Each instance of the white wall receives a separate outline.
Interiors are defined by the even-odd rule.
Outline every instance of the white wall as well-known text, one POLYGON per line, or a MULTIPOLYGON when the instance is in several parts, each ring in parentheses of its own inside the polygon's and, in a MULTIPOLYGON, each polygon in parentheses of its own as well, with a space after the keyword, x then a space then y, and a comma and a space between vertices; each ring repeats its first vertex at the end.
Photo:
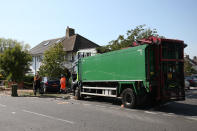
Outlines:
MULTIPOLYGON (((84 53, 85 55, 88 53, 92 54, 90 55, 92 56, 96 55, 97 51, 96 52, 96 48, 91 48, 89 49, 82 49, 80 50, 76 53, 71 52, 67 52, 66 56, 67 62, 65 62, 64 66, 65 64, 65 68, 66 67, 70 70, 72 70, 73 66, 73 63, 76 62, 76 61, 78 57, 78 53, 84 53)), ((40 55, 32 56, 33 59, 32 60, 30 68, 32 71, 34 75, 38 70, 39 72, 40 65, 41 67, 43 55, 41 53, 40 55)), ((86 57, 88 56, 84 56, 86 57)))
POLYGON ((96 48, 91 48, 87 49, 82 49, 77 52, 90 52, 91 54, 91 56, 93 56, 97 54, 96 48))
POLYGON ((37 71, 38 71, 40 67, 42 62, 41 63, 42 59, 43 56, 42 55, 38 55, 36 56, 32 56, 32 60, 30 68, 34 75, 37 71))
POLYGON ((71 52, 67 52, 66 57, 66 61, 64 65, 66 65, 64 66, 68 68, 66 69, 71 69, 72 68, 73 58, 73 53, 71 52))

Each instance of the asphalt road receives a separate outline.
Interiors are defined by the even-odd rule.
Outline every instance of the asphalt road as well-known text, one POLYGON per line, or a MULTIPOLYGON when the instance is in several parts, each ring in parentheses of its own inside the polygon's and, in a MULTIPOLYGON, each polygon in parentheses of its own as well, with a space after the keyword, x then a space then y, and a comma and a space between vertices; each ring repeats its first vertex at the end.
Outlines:
POLYGON ((141 109, 131 109, 121 108, 119 103, 113 104, 112 102, 108 102, 108 100, 93 100, 91 99, 83 101, 79 101, 71 99, 70 100, 50 98, 32 97, 13 97, 2 95, 0 95, 0 131, 197 131, 197 90, 191 90, 186 92, 187 96, 186 101, 169 103, 161 108, 141 109))

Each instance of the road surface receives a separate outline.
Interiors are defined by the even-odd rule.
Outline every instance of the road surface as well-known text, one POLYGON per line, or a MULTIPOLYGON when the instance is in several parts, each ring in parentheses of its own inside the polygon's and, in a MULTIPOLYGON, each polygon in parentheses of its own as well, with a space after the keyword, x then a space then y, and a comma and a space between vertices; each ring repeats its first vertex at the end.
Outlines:
POLYGON ((123 108, 118 104, 113 104, 112 102, 92 100, 88 101, 79 101, 71 99, 68 100, 62 99, 35 97, 12 97, 4 95, 0 95, 0 131, 197 131, 197 90, 191 90, 186 92, 187 96, 186 101, 178 102, 173 102, 166 105, 159 109, 129 109, 123 108))

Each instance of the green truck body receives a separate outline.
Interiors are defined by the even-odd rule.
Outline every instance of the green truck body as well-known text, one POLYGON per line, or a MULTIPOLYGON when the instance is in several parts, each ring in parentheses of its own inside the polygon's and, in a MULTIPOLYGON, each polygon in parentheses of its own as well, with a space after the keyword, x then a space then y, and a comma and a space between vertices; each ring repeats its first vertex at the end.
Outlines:
POLYGON ((185 98, 184 84, 183 57, 184 49, 185 45, 183 41, 178 40, 166 39, 161 39, 152 37, 152 38, 138 41, 138 45, 129 48, 111 52, 89 57, 83 58, 78 61, 78 78, 77 83, 74 89, 74 92, 76 99, 84 98, 86 96, 99 96, 114 97, 121 98, 123 103, 127 107, 133 108, 139 104, 147 103, 147 100, 156 103, 162 103, 167 102, 171 100, 184 100, 185 98))
POLYGON ((148 45, 141 45, 143 46, 139 46, 131 48, 115 51, 104 54, 100 54, 95 56, 84 58, 79 61, 79 71, 80 69, 79 79, 84 82, 88 82, 105 81, 109 82, 112 81, 119 81, 117 82, 126 81, 136 81, 136 80, 140 81, 144 81, 146 80, 145 57, 145 49, 148 45))

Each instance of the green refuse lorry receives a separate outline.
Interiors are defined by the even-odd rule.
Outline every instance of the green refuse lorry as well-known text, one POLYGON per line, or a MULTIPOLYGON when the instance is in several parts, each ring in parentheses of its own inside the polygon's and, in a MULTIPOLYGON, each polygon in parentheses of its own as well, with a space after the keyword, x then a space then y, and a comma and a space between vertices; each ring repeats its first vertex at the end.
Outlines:
POLYGON ((133 43, 133 47, 128 48, 88 57, 79 59, 77 65, 78 69, 77 76, 77 81, 73 86, 75 98, 78 99, 82 99, 87 96, 96 96, 107 97, 120 98, 125 107, 134 108, 138 105, 149 103, 164 103, 173 100, 185 100, 184 79, 184 49, 186 46, 183 41, 179 40, 167 39, 163 39, 155 37, 151 37, 147 39, 143 39, 133 43))

